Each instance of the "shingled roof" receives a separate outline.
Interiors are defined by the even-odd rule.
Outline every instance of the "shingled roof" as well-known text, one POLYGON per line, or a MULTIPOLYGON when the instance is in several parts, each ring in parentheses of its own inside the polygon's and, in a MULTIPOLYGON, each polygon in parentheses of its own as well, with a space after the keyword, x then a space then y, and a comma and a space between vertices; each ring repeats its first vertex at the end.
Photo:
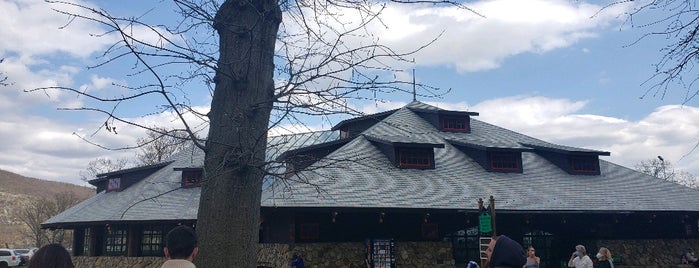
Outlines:
MULTIPOLYGON (((441 110, 421 102, 413 102, 404 107, 378 117, 367 117, 378 121, 341 146, 284 182, 276 181, 267 184, 262 194, 262 207, 286 207, 371 208, 474 209, 478 198, 496 197, 499 211, 528 212, 574 212, 699 211, 699 190, 655 178, 604 160, 599 161, 599 175, 572 175, 550 162, 538 152, 543 151, 582 153, 598 156, 610 155, 604 151, 558 145, 550 143, 471 118, 469 133, 443 132, 421 117, 421 113, 441 110), (387 155, 377 147, 376 142, 403 144, 414 143, 427 145, 434 150, 434 169, 402 169, 395 166, 387 155), (488 171, 461 150, 458 146, 469 146, 482 149, 510 149, 522 153, 522 172, 506 173, 488 171)), ((121 191, 101 192, 45 222, 43 227, 57 227, 62 225, 100 222, 135 221, 196 220, 200 188, 180 188, 181 169, 203 167, 203 151, 193 147, 178 154, 171 162, 144 179, 121 191)), ((285 152, 309 146, 320 147, 327 143, 337 146, 338 131, 325 131, 274 137, 269 138, 267 159, 276 159, 285 152)), ((356 118, 337 125, 361 121, 356 118)), ((464 113, 474 117, 478 113, 464 113)))
POLYGON ((608 156, 610 152, 553 144, 471 118, 470 133, 442 132, 419 115, 420 110, 438 110, 438 108, 419 102, 413 102, 398 110, 364 131, 353 140, 299 173, 294 181, 305 181, 310 183, 295 182, 275 184, 263 193, 263 206, 278 207, 424 208, 441 209, 474 209, 478 198, 496 197, 499 211, 621 212, 632 211, 699 211, 699 190, 655 178, 607 161, 600 160, 600 175, 572 175, 553 164, 536 152, 538 150, 608 156), (373 144, 371 140, 382 140, 437 144, 443 144, 444 148, 434 148, 435 169, 401 169, 395 166, 384 153, 373 144), (454 145, 469 144, 481 148, 504 148, 522 151, 522 173, 489 172, 454 145))

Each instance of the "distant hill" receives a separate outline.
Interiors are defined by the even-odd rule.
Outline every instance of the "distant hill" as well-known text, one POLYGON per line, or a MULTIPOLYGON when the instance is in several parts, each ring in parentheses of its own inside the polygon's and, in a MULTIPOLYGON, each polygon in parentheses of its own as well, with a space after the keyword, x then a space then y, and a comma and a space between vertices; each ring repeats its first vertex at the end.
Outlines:
POLYGON ((87 187, 66 183, 50 181, 27 177, 0 169, 0 247, 25 247, 31 244, 32 239, 22 235, 22 231, 25 227, 15 216, 13 212, 24 208, 27 203, 42 198, 52 198, 57 194, 65 192, 72 192, 78 200, 84 200, 95 194, 95 189, 87 187))
POLYGON ((43 180, 24 176, 0 169, 0 192, 15 194, 26 195, 38 197, 51 198, 57 194, 63 192, 73 192, 79 199, 83 200, 95 194, 95 189, 91 188, 67 183, 43 180))

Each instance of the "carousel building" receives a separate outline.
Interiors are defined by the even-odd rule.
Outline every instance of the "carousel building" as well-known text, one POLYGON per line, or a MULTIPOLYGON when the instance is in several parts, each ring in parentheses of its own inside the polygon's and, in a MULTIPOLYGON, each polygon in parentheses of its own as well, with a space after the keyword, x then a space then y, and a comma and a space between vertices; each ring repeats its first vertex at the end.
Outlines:
MULTIPOLYGON (((305 245, 342 245, 356 243, 360 249, 371 239, 396 243, 390 248, 400 255, 402 243, 447 246, 451 265, 480 257, 478 200, 494 197, 495 214, 493 220, 498 234, 504 234, 526 245, 535 245, 545 267, 552 267, 568 257, 576 244, 598 245, 600 241, 630 241, 661 239, 679 241, 696 241, 699 237, 699 190, 690 188, 640 173, 632 169, 603 160, 610 152, 554 144, 477 120, 477 112, 443 110, 415 100, 402 108, 343 121, 328 131, 271 137, 268 144, 268 158, 285 163, 285 180, 269 179, 262 192, 260 243, 301 247, 305 245)), ((128 257, 161 256, 164 236, 168 230, 179 224, 196 226, 204 152, 193 148, 179 153, 175 158, 158 164, 102 174, 89 182, 96 187, 97 194, 43 223, 44 228, 74 229, 73 251, 76 256, 121 256, 128 257)), ((417 258, 407 253, 392 259, 417 258)))

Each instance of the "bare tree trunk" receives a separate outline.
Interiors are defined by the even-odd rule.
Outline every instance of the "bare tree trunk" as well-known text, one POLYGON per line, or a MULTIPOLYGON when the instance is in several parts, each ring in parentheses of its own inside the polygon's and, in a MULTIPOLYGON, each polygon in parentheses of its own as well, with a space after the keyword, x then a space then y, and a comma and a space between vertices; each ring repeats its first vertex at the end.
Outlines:
POLYGON ((200 242, 200 253, 196 260, 198 267, 216 268, 241 267, 255 267, 259 224, 261 190, 268 124, 273 103, 274 83, 273 78, 274 66, 273 59, 276 37, 281 19, 281 11, 277 0, 227 0, 218 11, 214 25, 220 37, 220 55, 215 79, 216 85, 209 114, 210 124, 209 135, 206 146, 205 174, 199 208, 197 230, 200 242))

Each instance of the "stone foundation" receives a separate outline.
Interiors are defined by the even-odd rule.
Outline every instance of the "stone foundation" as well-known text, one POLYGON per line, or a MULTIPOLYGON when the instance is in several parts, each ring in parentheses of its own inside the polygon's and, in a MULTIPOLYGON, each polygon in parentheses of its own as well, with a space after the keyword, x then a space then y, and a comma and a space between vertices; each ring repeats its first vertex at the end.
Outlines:
MULTIPOLYGON (((306 268, 366 268, 364 243, 357 242, 355 243, 308 243, 292 245, 282 244, 261 244, 258 253, 258 267, 289 268, 292 254, 297 253, 302 254, 306 268)), ((451 244, 446 242, 396 242, 394 255, 397 267, 416 268, 428 267, 433 268, 450 268, 454 267, 451 244)), ((159 268, 166 259, 158 257, 89 257, 77 256, 72 258, 76 268, 110 268, 114 267, 133 268, 159 268)))
POLYGON ((606 247, 611 251, 612 255, 621 257, 621 262, 619 266, 626 268, 644 267, 645 268, 675 268, 679 267, 681 254, 688 248, 693 248, 695 253, 699 253, 699 239, 679 240, 667 240, 659 239, 657 240, 601 240, 597 242, 596 247, 588 249, 591 257, 595 255, 600 247, 606 247))
POLYGON ((160 257, 94 257, 74 256, 73 261, 75 268, 112 268, 116 267, 125 268, 159 268, 165 261, 165 259, 160 257))
MULTIPOLYGON (((258 253, 258 263, 259 267, 290 268, 289 262, 293 253, 298 252, 303 256, 307 268, 366 268, 364 243, 355 243, 312 243, 291 245, 281 244, 261 244, 258 253)), ((595 255, 599 247, 603 246, 609 248, 613 255, 621 258, 621 262, 614 267, 625 268, 674 268, 683 267, 680 263, 680 257, 686 248, 692 248, 699 254, 699 238, 689 240, 604 240, 598 241, 593 245, 586 245, 591 256, 595 255)), ((454 267, 451 244, 446 242, 396 242, 394 255, 396 259, 396 267, 407 268, 450 268, 454 267)), ((72 258, 76 268, 110 268, 114 267, 133 268, 159 268, 165 259, 157 257, 85 257, 79 256, 72 258)))

